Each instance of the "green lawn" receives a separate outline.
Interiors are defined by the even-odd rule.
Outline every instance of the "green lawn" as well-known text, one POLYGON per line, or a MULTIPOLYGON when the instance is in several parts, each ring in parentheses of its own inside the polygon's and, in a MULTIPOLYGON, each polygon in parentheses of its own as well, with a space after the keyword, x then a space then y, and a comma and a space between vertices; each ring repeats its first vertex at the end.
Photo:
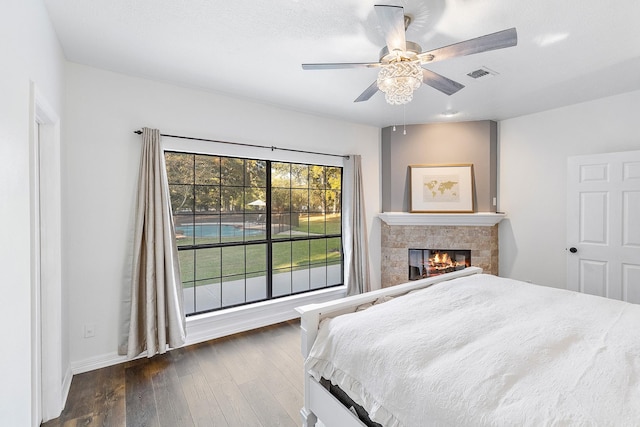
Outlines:
MULTIPOLYGON (((213 279, 219 279, 232 276, 253 277, 264 275, 267 269, 266 262, 266 244, 257 244, 204 249, 179 251, 179 255, 182 280, 185 287, 192 287, 194 282, 211 283, 213 279)), ((273 242, 273 266, 277 269, 307 269, 311 265, 340 264, 341 238, 328 238, 310 240, 273 242)), ((340 216, 328 216, 325 222, 323 217, 300 218, 298 226, 291 229, 295 232, 309 233, 313 235, 335 234, 340 232, 340 216)), ((218 243, 218 239, 197 238, 197 244, 218 243)), ((222 242, 238 242, 238 238, 222 238, 222 242)), ((258 239, 264 238, 257 235, 258 239)))

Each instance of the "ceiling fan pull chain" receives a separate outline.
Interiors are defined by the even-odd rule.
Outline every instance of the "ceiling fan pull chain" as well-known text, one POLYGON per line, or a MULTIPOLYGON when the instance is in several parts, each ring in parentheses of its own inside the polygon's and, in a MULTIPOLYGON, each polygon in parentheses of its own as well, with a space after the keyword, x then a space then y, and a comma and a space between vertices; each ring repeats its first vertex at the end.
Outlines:
POLYGON ((406 104, 403 104, 403 124, 404 128, 403 131, 403 135, 406 135, 406 104))

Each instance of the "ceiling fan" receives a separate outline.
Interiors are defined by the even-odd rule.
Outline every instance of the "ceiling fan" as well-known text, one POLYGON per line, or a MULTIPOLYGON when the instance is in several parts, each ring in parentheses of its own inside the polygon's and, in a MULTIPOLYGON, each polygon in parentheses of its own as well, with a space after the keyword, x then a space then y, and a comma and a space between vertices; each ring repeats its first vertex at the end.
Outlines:
POLYGON ((388 5, 374 5, 375 10, 385 37, 386 45, 380 52, 379 62, 363 63, 318 63, 302 64, 302 69, 309 70, 340 69, 347 68, 381 68, 378 77, 354 102, 367 101, 379 90, 385 93, 385 98, 388 103, 393 105, 406 104, 412 100, 414 91, 423 83, 451 96, 465 86, 462 84, 422 67, 422 65, 455 57, 469 55, 514 46, 518 43, 516 29, 512 28, 425 52, 417 43, 405 40, 405 32, 411 21, 410 16, 405 15, 403 7, 388 5))

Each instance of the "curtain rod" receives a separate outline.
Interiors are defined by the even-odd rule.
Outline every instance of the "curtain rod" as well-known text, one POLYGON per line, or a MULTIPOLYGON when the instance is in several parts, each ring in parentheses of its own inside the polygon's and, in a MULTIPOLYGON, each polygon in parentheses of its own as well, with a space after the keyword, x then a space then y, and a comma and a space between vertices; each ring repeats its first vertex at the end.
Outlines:
MULTIPOLYGON (((257 148, 269 149, 272 151, 277 150, 301 153, 310 154, 329 156, 338 157, 348 159, 351 157, 348 155, 343 155, 328 153, 310 151, 293 149, 287 148, 281 148, 273 146, 268 146, 234 142, 225 141, 201 138, 182 136, 178 135, 164 134, 159 134, 163 137, 168 137, 172 138, 194 140, 199 141, 219 143, 242 146, 257 148)), ((142 134, 142 130, 137 130, 133 133, 140 135, 142 134)))

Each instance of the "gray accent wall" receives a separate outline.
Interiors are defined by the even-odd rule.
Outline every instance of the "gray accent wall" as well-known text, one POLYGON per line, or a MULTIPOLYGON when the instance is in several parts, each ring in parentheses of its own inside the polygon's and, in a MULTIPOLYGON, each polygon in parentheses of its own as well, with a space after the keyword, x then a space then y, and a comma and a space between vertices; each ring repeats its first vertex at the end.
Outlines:
POLYGON ((381 138, 382 212, 409 212, 409 165, 461 164, 472 163, 474 168, 475 188, 474 203, 476 212, 497 212, 494 200, 497 196, 497 122, 483 121, 413 125, 406 125, 407 134, 403 136, 403 126, 397 126, 396 132, 390 127, 383 128, 381 138))

